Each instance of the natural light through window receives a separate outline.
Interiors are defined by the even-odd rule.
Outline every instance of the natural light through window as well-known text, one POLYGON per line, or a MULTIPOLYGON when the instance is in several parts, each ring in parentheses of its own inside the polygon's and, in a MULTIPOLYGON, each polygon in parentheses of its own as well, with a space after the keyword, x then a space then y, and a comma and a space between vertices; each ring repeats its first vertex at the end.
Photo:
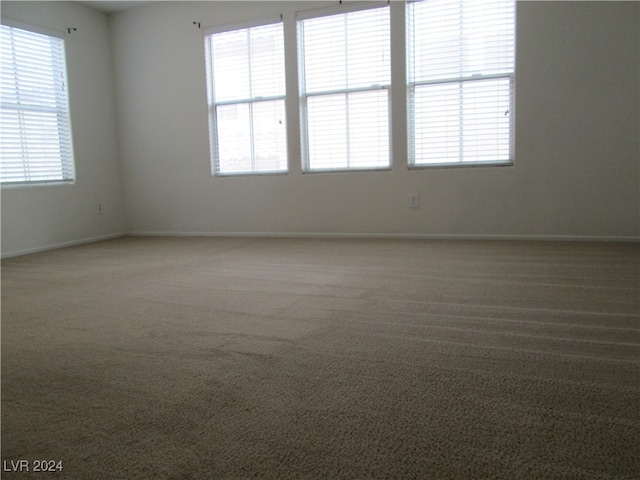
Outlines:
POLYGON ((287 155, 284 66, 284 46, 282 22, 223 31, 210 30, 206 32, 207 76, 209 107, 209 120, 212 156, 212 167, 214 174, 274 173, 287 171, 287 155))
POLYGON ((514 99, 515 2, 511 0, 430 0, 409 3, 407 16, 409 148, 411 166, 447 164, 512 163, 513 139, 514 99))
POLYGON ((308 18, 299 17, 299 37, 301 105, 303 158, 303 170, 309 171, 364 169, 386 169, 390 167, 389 143, 390 47, 389 6, 380 7, 308 18))
POLYGON ((0 28, 0 126, 2 133, 0 144, 0 176, 3 185, 52 182, 69 182, 74 180, 74 169, 66 75, 64 44, 62 37, 47 35, 3 24, 0 28))

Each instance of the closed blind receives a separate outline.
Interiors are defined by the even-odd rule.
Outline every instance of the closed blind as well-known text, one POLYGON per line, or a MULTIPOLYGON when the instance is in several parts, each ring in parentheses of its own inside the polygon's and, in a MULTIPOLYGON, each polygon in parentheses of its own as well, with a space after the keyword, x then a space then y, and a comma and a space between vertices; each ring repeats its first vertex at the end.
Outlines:
POLYGON ((508 163, 512 158, 513 106, 514 84, 515 6, 514 0, 430 0, 408 4, 409 135, 410 163, 415 165, 448 163, 485 162, 508 163))
POLYGON ((2 184, 17 183, 61 181, 72 181, 74 177, 71 131, 66 83, 64 44, 63 39, 8 26, 0 25, 0 124, 2 133, 0 145, 1 151, 0 172, 2 184))
POLYGON ((287 170, 284 58, 283 27, 280 23, 262 25, 210 34, 207 38, 211 141, 214 161, 214 174, 225 174, 280 172, 287 170))
POLYGON ((302 137, 305 170, 331 170, 388 168, 390 164, 389 141, 389 106, 390 60, 389 7, 381 7, 299 20, 299 44, 301 71, 301 103, 303 123, 302 137))

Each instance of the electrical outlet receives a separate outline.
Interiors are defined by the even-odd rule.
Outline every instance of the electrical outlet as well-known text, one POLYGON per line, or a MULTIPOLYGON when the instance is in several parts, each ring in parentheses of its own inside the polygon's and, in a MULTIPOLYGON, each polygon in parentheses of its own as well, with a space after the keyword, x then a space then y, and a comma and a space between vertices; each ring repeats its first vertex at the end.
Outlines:
POLYGON ((98 215, 102 215, 104 212, 104 208, 102 203, 97 203, 96 206, 96 212, 98 215))
POLYGON ((410 193, 409 196, 409 208, 413 208, 415 209, 419 208, 419 194, 417 193, 410 193))

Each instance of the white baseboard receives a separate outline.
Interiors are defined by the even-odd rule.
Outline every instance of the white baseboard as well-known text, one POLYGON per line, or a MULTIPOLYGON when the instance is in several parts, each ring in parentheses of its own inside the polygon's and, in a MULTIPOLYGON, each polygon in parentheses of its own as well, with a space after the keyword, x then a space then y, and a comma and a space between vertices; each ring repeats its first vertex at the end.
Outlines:
POLYGON ((127 234, 123 232, 119 233, 105 235, 58 243, 22 250, 2 253, 1 257, 2 259, 51 250, 86 244, 106 240, 122 237, 127 234))
POLYGON ((485 235, 463 234, 413 234, 391 233, 337 233, 315 232, 181 232, 159 231, 130 231, 93 237, 47 245, 23 250, 2 253, 2 259, 57 249, 102 241, 127 236, 170 237, 197 237, 226 238, 230 237, 247 238, 322 238, 345 239, 401 239, 444 240, 483 240, 506 241, 553 241, 576 242, 603 242, 640 243, 640 237, 624 236, 589 236, 567 235, 485 235))
POLYGON ((640 237, 626 236, 590 236, 568 235, 486 235, 464 234, 416 234, 394 233, 337 233, 315 232, 193 232, 143 231, 131 231, 126 234, 132 236, 177 237, 234 237, 257 238, 327 238, 380 239, 418 239, 467 240, 527 241, 549 241, 582 242, 613 242, 640 243, 640 237))

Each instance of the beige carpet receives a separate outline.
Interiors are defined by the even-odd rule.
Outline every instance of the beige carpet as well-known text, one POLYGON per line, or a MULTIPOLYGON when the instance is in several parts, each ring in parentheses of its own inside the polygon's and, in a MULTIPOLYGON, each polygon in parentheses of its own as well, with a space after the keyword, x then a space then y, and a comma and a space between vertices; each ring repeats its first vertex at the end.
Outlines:
POLYGON ((640 251, 637 244, 301 239, 194 239, 126 238, 10 259, 2 261, 2 478, 145 479, 269 478, 276 479, 640 479, 640 251), (6 472, 19 460, 62 460, 64 469, 56 475, 6 472))

